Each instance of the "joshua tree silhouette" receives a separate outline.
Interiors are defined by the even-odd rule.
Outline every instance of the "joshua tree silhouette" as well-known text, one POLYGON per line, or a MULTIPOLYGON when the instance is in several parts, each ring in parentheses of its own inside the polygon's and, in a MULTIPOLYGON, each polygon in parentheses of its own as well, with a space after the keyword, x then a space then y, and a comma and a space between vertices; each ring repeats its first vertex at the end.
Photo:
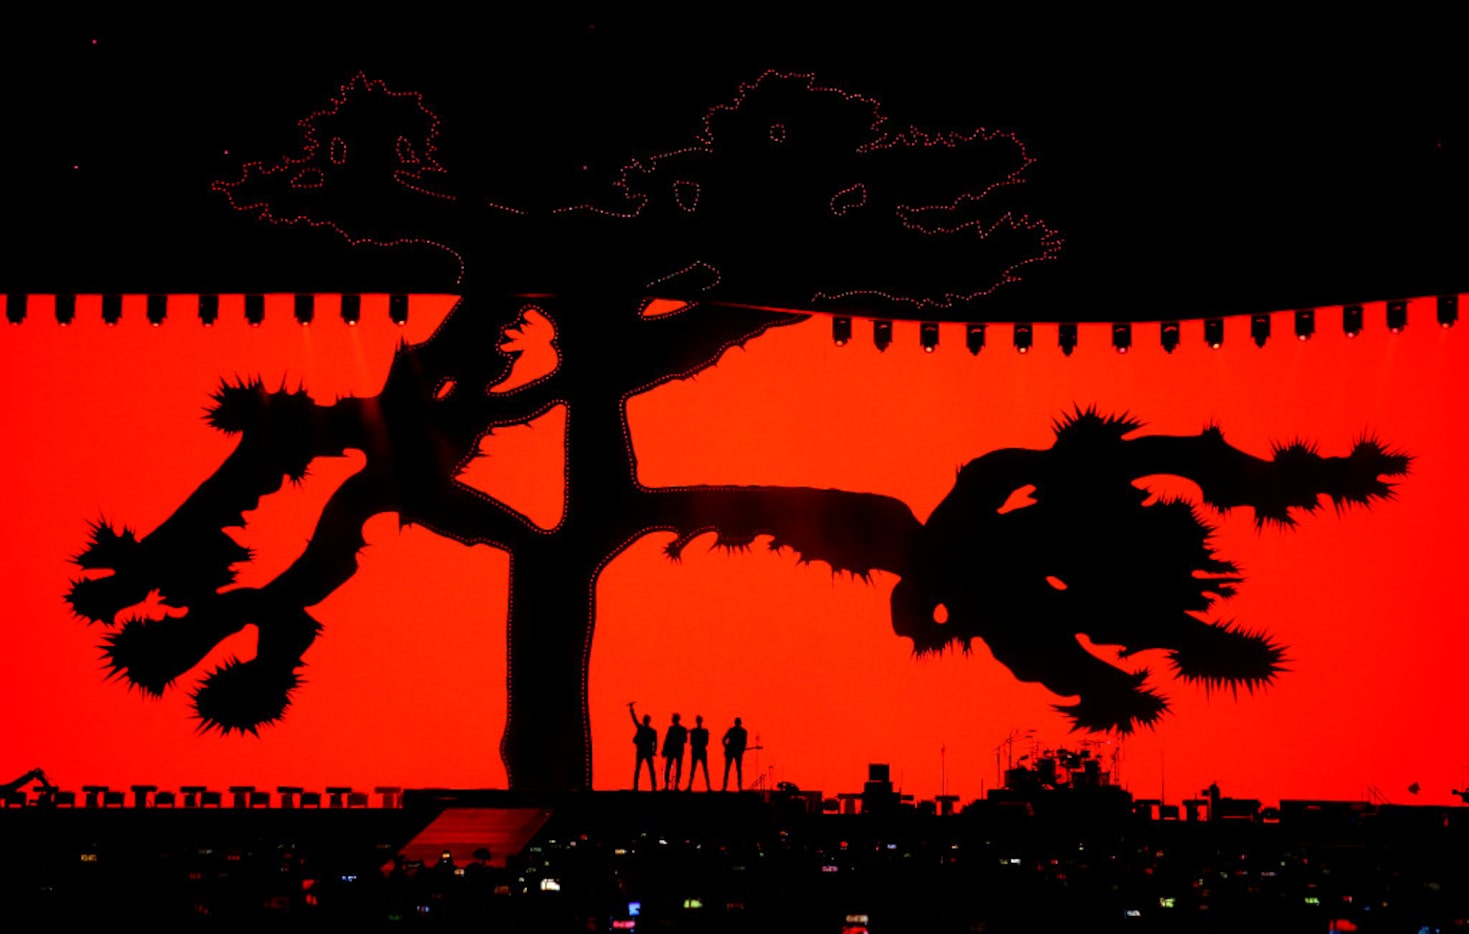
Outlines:
POLYGON ((1129 674, 1081 652, 1072 633, 1138 648, 1169 646, 1181 676, 1210 683, 1258 684, 1278 671, 1283 651, 1264 636, 1195 618, 1238 580, 1207 546, 1208 530, 1180 503, 1144 505, 1131 479, 1171 471, 1197 480, 1215 506, 1251 505, 1261 518, 1288 523, 1287 506, 1314 507, 1318 493, 1358 503, 1389 494, 1379 475, 1405 472, 1408 460, 1366 440, 1345 460, 1289 447, 1266 463, 1227 446, 1216 430, 1194 438, 1128 437, 1138 425, 1081 411, 1061 425, 1051 451, 996 451, 971 462, 926 526, 898 499, 830 489, 710 486, 655 490, 642 484, 624 413, 628 396, 712 365, 727 348, 806 317, 786 307, 868 308, 886 316, 954 320, 1061 252, 1060 235, 1012 205, 1031 157, 1014 134, 986 130, 934 133, 889 124, 873 100, 817 84, 810 76, 768 73, 706 113, 691 146, 626 164, 607 198, 560 205, 518 204, 502 178, 454 188, 438 147, 439 122, 420 97, 359 75, 301 125, 301 150, 214 184, 234 209, 277 224, 329 228, 353 243, 441 250, 458 264, 460 302, 430 340, 398 350, 381 394, 320 405, 303 392, 269 391, 259 380, 222 385, 208 418, 216 429, 241 435, 237 450, 159 527, 143 537, 99 522, 77 564, 114 573, 74 583, 68 599, 78 615, 114 626, 103 646, 112 669, 147 692, 161 693, 227 635, 252 622, 259 628, 257 656, 210 673, 193 695, 199 718, 210 728, 251 731, 284 715, 318 625, 306 611, 355 574, 363 523, 383 511, 465 543, 488 543, 511 552, 508 710, 501 752, 514 787, 583 788, 592 784, 586 686, 599 570, 632 542, 655 529, 674 532, 671 557, 706 530, 729 548, 771 534, 772 545, 859 575, 883 569, 903 578, 893 595, 894 626, 921 651, 979 636, 1018 677, 1082 698, 1068 713, 1084 729, 1124 729, 1156 719, 1166 703, 1129 674), (561 523, 547 531, 457 479, 490 432, 535 418, 557 404, 567 406, 566 496, 561 523), (224 530, 317 458, 350 450, 364 451, 367 463, 331 497, 303 554, 267 586, 220 591, 249 556, 224 530), (555 323, 556 369, 504 391, 517 354, 500 346, 533 306, 555 323), (182 616, 116 619, 154 590, 182 616), (1080 522, 1111 530, 1110 546, 1055 534, 1080 522), (997 513, 1015 487, 1036 486, 1035 508, 997 513), (689 303, 676 314, 643 316, 650 295, 689 303), (1011 586, 983 590, 970 575, 983 566, 1011 586), (1061 598, 1045 591, 1046 580, 1066 582, 1061 598), (1131 623, 1110 614, 1119 603, 1132 608, 1131 623))

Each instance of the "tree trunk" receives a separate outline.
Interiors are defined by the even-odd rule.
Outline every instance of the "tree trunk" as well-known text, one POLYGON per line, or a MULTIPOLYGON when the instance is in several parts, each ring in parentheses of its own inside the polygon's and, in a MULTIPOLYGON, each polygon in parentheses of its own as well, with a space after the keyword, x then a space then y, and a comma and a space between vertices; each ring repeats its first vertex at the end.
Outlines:
POLYGON ((591 747, 587 702, 587 672, 593 625, 592 588, 597 559, 586 554, 587 548, 566 547, 571 543, 544 540, 517 549, 512 556, 510 599, 507 633, 509 707, 501 751, 512 789, 591 789, 591 747))

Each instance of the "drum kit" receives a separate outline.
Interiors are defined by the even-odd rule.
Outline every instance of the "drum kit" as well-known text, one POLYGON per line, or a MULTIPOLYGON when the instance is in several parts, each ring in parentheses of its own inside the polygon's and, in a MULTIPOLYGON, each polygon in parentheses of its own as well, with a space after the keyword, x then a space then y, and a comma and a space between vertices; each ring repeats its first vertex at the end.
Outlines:
POLYGON ((1097 789, 1112 786, 1116 782, 1117 760, 1121 752, 1114 742, 1098 740, 1081 740, 1076 750, 1064 748, 1041 749, 1038 742, 1031 752, 1020 756, 1004 774, 1004 786, 1011 790, 1097 789), (1103 768, 1106 755, 1105 746, 1111 746, 1111 768, 1103 768))

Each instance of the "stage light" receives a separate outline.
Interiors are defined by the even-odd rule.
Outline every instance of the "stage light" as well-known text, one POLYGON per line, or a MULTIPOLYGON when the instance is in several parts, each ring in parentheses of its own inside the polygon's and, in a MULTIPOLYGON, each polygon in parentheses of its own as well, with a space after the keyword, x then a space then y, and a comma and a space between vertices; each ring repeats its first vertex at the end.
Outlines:
POLYGON ((1271 316, 1267 314, 1257 314, 1252 316, 1250 329, 1251 337, 1257 348, 1263 348, 1271 335, 1271 316))
POLYGON ((253 327, 258 327, 262 324, 265 312, 264 305, 264 296, 260 294, 246 294, 245 299, 245 319, 253 327))
POLYGON ((217 320, 219 311, 219 296, 215 294, 205 294, 199 296, 198 305, 198 315, 204 327, 212 327, 217 320))
POLYGON ((310 325, 314 319, 315 296, 311 294, 295 294, 294 299, 294 315, 299 324, 304 327, 310 325))
POLYGON ((935 322, 921 322, 919 332, 920 344, 926 353, 933 353, 939 342, 939 325, 935 322))
POLYGON ((346 294, 342 296, 341 314, 344 321, 348 326, 354 326, 359 323, 361 311, 361 297, 357 294, 346 294))
POLYGON ((838 346, 844 346, 850 341, 852 333, 852 321, 850 317, 839 316, 832 318, 832 340, 838 346))
POLYGON ((1295 332, 1298 340, 1307 341, 1315 332, 1314 309, 1301 309, 1295 312, 1295 332))
POLYGON ((1437 297, 1437 321, 1443 329, 1451 327, 1457 322, 1458 316, 1457 303, 1457 295, 1442 295, 1437 297))
POLYGON ((1073 323, 1064 323, 1059 325, 1058 343, 1064 355, 1071 356, 1077 344, 1078 334, 1077 325, 1073 323))
POLYGON ((1391 333, 1399 333, 1405 328, 1407 321, 1407 301, 1392 301, 1387 303, 1386 310, 1387 325, 1391 333))
POLYGON ((147 319, 153 327, 159 327, 167 317, 167 295, 151 294, 147 296, 146 309, 146 315, 147 319))
POLYGON ((1363 322, 1363 307, 1359 305, 1346 305, 1342 311, 1343 331, 1348 338, 1355 338, 1361 333, 1363 322))
POLYGON ((1170 322, 1162 322, 1160 326, 1160 343, 1165 352, 1171 354, 1178 347, 1180 340, 1180 322, 1172 321, 1170 322))
POLYGON ((1204 326, 1205 342, 1213 349, 1220 349, 1224 338, 1224 321, 1220 318, 1205 319, 1204 326))
POLYGON ((120 319, 122 311, 122 296, 118 294, 110 294, 102 296, 102 309, 101 313, 103 321, 110 327, 116 325, 120 319))
POLYGON ((1127 353, 1132 343, 1131 325, 1127 323, 1114 323, 1112 330, 1112 343, 1118 353, 1127 353))
POLYGON ((6 303, 6 317, 10 324, 17 325, 22 323, 26 315, 26 306, 27 300, 26 296, 12 293, 7 296, 6 303))
POLYGON ((408 319, 409 307, 408 295, 404 294, 392 294, 389 301, 389 316, 393 323, 400 327, 405 326, 408 319))
POLYGON ((893 325, 892 321, 884 320, 874 321, 874 344, 879 351, 883 352, 889 347, 892 341, 892 333, 893 325))
POLYGON ((966 326, 966 345, 971 355, 976 355, 985 347, 985 324, 971 323, 966 326))
POLYGON ((1022 354, 1027 354, 1033 343, 1033 326, 1028 323, 1015 323, 1014 328, 1013 342, 1017 351, 1022 354))

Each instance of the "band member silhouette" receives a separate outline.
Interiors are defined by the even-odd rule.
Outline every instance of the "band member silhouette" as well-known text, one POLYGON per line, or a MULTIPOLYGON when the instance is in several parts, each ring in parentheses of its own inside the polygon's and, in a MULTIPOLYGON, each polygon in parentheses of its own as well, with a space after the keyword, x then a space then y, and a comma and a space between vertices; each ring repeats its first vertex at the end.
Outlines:
POLYGON ((706 786, 706 792, 712 790, 708 771, 707 750, 709 739, 709 731, 703 725, 703 715, 696 715, 696 726, 690 730, 688 736, 690 755, 690 776, 687 790, 692 790, 698 768, 702 765, 706 786))
POLYGON ((650 781, 650 790, 657 790, 654 760, 658 747, 658 738, 656 729, 651 726, 651 716, 645 714, 640 723, 634 709, 634 702, 629 702, 628 707, 636 732, 633 739, 637 752, 634 776, 633 791, 637 790, 643 764, 646 762, 650 781))
POLYGON ((727 791, 729 773, 731 765, 735 766, 737 781, 737 790, 743 791, 742 758, 747 745, 747 731, 743 728, 741 718, 736 717, 733 726, 728 729, 724 735, 722 741, 724 752, 724 771, 722 791, 727 791))
POLYGON ((680 714, 674 713, 671 718, 672 721, 665 734, 662 750, 662 755, 665 761, 664 772, 665 790, 677 790, 681 782, 682 767, 688 731, 680 722, 680 714), (670 782, 670 772, 672 772, 672 778, 670 782))

